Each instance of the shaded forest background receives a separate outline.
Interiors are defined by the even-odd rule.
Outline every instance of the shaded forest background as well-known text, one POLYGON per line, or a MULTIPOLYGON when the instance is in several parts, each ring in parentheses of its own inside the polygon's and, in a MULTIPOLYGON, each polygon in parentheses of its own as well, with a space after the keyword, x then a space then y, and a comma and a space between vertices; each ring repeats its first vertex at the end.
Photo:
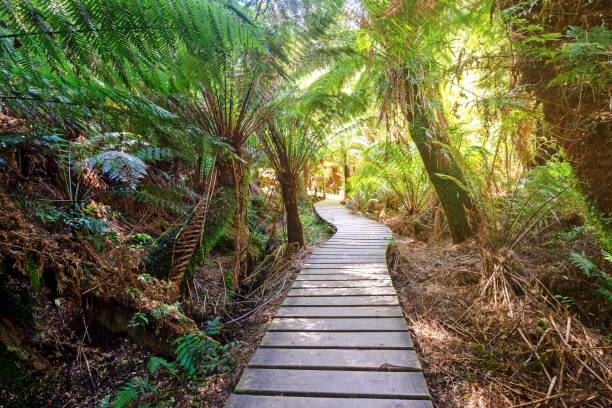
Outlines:
POLYGON ((612 146, 610 92, 612 38, 609 5, 603 0, 522 1, 376 0, 351 1, 79 0, 13 0, 0 2, 0 406, 222 406, 304 258, 333 231, 313 214, 312 201, 329 193, 342 194, 349 208, 389 225, 397 235, 388 257, 393 279, 418 349, 435 407, 575 406, 604 407, 612 405, 612 146))

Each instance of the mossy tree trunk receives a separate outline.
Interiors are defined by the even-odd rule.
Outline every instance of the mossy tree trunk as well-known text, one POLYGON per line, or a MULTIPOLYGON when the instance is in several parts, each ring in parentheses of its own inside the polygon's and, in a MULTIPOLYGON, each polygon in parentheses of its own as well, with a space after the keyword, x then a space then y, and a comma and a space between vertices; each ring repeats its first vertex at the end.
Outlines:
POLYGON ((467 192, 456 183, 465 183, 465 178, 461 169, 450 153, 444 151, 443 145, 448 145, 449 141, 443 131, 439 129, 436 123, 431 120, 421 107, 416 107, 409 111, 408 117, 410 121, 409 130, 412 138, 419 152, 430 180, 433 186, 446 217, 453 242, 460 243, 473 235, 474 229, 469 214, 473 209, 473 204, 467 192), (450 179, 443 176, 448 176, 453 179, 450 179))
POLYGON ((220 187, 231 187, 235 192, 236 204, 232 219, 232 225, 234 233, 234 250, 231 273, 231 277, 236 288, 240 283, 242 278, 247 275, 247 253, 249 237, 249 233, 247 217, 248 201, 248 187, 249 181, 248 166, 242 161, 232 156, 227 156, 217 160, 216 165, 218 173, 218 178, 217 182, 220 187))
MULTIPOLYGON (((570 81, 552 82, 558 75, 566 73, 570 69, 563 65, 564 59, 551 62, 548 57, 538 57, 525 42, 525 28, 531 26, 543 27, 541 34, 562 33, 558 39, 545 42, 540 46, 547 50, 558 50, 574 41, 570 36, 563 35, 568 31, 568 27, 577 27, 584 31, 587 39, 591 30, 608 26, 610 22, 610 2, 601 0, 578 2, 571 0, 561 0, 553 2, 534 2, 526 9, 520 0, 503 0, 497 6, 497 10, 513 10, 512 18, 505 17, 509 32, 514 33, 512 40, 517 51, 514 63, 520 79, 519 86, 530 93, 542 106, 545 120, 549 125, 551 136, 567 154, 567 159, 584 185, 584 190, 604 218, 612 216, 612 128, 612 118, 610 114, 610 86, 600 86, 598 80, 609 77, 609 72, 599 68, 585 57, 582 68, 589 67, 589 72, 596 75, 591 81, 584 78, 578 82, 570 81)), ((611 224, 602 219, 608 230, 612 230, 611 224)))

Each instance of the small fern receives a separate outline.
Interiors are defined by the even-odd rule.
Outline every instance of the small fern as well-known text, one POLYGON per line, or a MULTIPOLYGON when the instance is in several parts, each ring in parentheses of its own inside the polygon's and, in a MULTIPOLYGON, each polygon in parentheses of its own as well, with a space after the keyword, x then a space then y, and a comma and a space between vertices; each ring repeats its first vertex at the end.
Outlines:
MULTIPOLYGON (((597 278, 595 294, 606 301, 608 305, 612 305, 612 275, 600 270, 594 263, 589 260, 583 252, 582 254, 572 253, 568 256, 573 265, 583 271, 588 278, 597 278)), ((612 258, 611 254, 605 251, 601 251, 605 260, 610 262, 612 258)))
POLYGON ((587 277, 591 277, 598 273, 598 269, 595 264, 588 259, 583 252, 582 254, 574 253, 569 254, 569 258, 573 265, 583 271, 587 277))
POLYGON ((115 398, 110 408, 123 408, 127 407, 134 401, 138 398, 138 393, 133 382, 126 382, 120 389, 115 396, 115 398))
POLYGON ((149 383, 149 378, 148 376, 144 378, 138 376, 132 381, 126 382, 120 389, 115 396, 113 403, 111 404, 111 408, 124 408, 130 406, 134 401, 138 399, 139 395, 143 396, 150 392, 156 392, 158 389, 149 383))
POLYGON ((40 276, 39 271, 40 269, 38 264, 34 260, 33 256, 30 254, 28 254, 25 261, 25 269, 31 284, 35 291, 38 292, 40 285, 40 276))
POLYGON ((147 368, 150 375, 154 375, 158 369, 158 368, 162 367, 166 369, 172 376, 177 376, 178 372, 174 363, 169 362, 163 358, 154 356, 150 358, 147 364, 147 368))
POLYGON ((175 351, 178 363, 189 377, 193 378, 197 378, 199 372, 207 374, 217 369, 224 369, 233 362, 228 350, 236 344, 232 343, 224 345, 210 337, 220 332, 219 325, 219 317, 211 321, 209 321, 207 328, 198 333, 190 333, 185 336, 177 338, 173 343, 178 345, 175 351))

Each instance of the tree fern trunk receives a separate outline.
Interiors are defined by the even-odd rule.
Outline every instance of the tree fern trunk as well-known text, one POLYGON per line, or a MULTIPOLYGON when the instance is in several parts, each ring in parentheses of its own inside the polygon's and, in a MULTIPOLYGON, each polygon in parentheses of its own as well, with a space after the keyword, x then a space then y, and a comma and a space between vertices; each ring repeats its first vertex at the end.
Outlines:
POLYGON ((295 245, 300 248, 305 244, 302 224, 299 213, 298 202, 298 198, 299 182, 297 176, 295 179, 281 183, 281 193, 286 213, 288 243, 295 245))
POLYGON ((417 107, 411 114, 409 128, 412 139, 417 147, 431 182, 437 195, 438 199, 447 219, 453 242, 458 243, 463 242, 473 234, 474 229, 467 214, 473 209, 473 204, 467 193, 454 181, 438 175, 450 176, 461 183, 465 182, 464 174, 451 155, 442 151, 443 147, 437 143, 448 144, 445 136, 436 131, 435 127, 427 117, 426 113, 417 107), (436 139, 429 138, 428 132, 435 135, 436 139))
POLYGON ((246 276, 247 268, 247 253, 249 234, 247 218, 248 194, 248 173, 246 165, 243 162, 232 157, 229 157, 217 160, 216 165, 218 173, 218 185, 221 187, 225 186, 230 187, 235 190, 236 205, 232 220, 232 224, 234 232, 234 250, 231 273, 230 272, 235 287, 238 287, 242 278, 246 276))

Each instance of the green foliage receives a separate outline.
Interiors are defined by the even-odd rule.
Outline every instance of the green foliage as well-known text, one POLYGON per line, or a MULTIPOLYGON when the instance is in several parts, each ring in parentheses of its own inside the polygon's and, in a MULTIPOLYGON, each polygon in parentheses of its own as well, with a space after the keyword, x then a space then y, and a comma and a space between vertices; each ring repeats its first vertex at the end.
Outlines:
POLYGON ((177 377, 178 373, 174 363, 169 362, 163 358, 154 356, 150 358, 147 364, 147 368, 150 375, 154 375, 159 368, 162 367, 166 369, 172 376, 177 377))
POLYGON ((220 332, 219 325, 219 317, 207 323, 207 328, 198 333, 190 333, 185 336, 180 337, 173 342, 177 346, 175 351, 178 363, 190 378, 196 378, 202 374, 207 374, 215 370, 225 370, 232 361, 231 357, 228 352, 230 348, 236 345, 232 343, 224 345, 210 337, 220 332))
POLYGON ((352 202, 361 210, 367 210, 369 203, 373 200, 380 202, 386 202, 388 208, 408 214, 415 214, 425 209, 431 193, 429 182, 423 165, 414 146, 410 145, 406 151, 400 144, 384 141, 371 145, 364 153, 365 162, 362 167, 349 179, 351 192, 350 197, 352 202))
POLYGON ((40 275, 39 271, 40 269, 38 265, 35 261, 33 256, 30 254, 28 254, 25 261, 25 269, 31 284, 37 294, 40 287, 40 275))
POLYGON ((101 172, 111 180, 119 181, 128 184, 131 188, 135 188, 136 183, 147 174, 145 163, 138 157, 119 151, 107 150, 85 160, 81 165, 85 167, 92 168, 99 166, 101 172))
POLYGON ((123 243, 127 245, 128 247, 133 248, 147 248, 155 244, 156 240, 149 235, 144 233, 136 233, 129 235, 125 238, 123 243))
POLYGON ((117 393, 111 405, 111 408, 125 408, 129 406, 141 396, 145 396, 148 392, 155 392, 158 390, 149 381, 149 376, 143 377, 135 377, 134 380, 127 382, 123 385, 117 393))
MULTIPOLYGON (((612 275, 600 270, 597 266, 587 258, 584 253, 579 254, 577 253, 571 253, 568 257, 574 266, 582 270, 587 277, 596 279, 596 288, 595 293, 606 301, 610 305, 612 305, 612 275)), ((612 255, 602 250, 602 254, 608 262, 612 261, 612 255)))
POLYGON ((313 205, 309 198, 304 197, 300 197, 299 203, 300 209, 300 217, 302 221, 304 230, 304 235, 306 242, 316 242, 332 234, 333 226, 320 219, 314 210, 313 205))
POLYGON ((148 323, 148 319, 146 315, 146 313, 140 312, 136 312, 130 319, 130 320, 128 324, 128 328, 141 327, 146 327, 148 323))
POLYGON ((166 318, 172 315, 176 315, 180 321, 184 316, 181 310, 181 303, 177 302, 171 305, 163 304, 157 308, 152 311, 151 314, 157 321, 161 319, 166 318))

